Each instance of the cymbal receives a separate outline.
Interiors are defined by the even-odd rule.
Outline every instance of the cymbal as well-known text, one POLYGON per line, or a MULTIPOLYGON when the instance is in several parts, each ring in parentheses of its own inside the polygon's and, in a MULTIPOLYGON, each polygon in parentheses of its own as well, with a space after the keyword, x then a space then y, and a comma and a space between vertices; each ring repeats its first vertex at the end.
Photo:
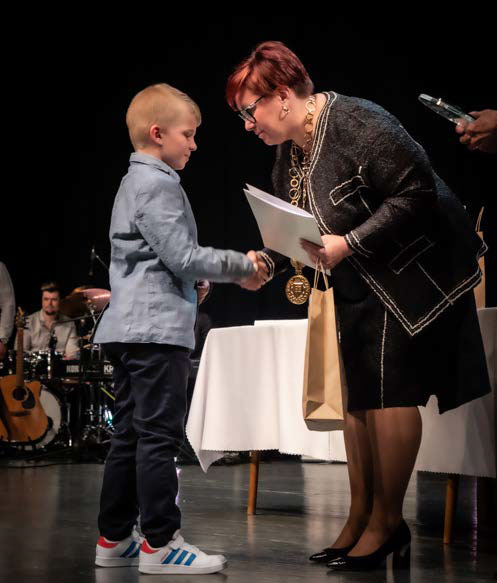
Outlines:
POLYGON ((92 289, 92 286, 88 285, 82 285, 77 287, 68 295, 71 295, 75 293, 80 292, 84 290, 92 289))
POLYGON ((109 301, 111 296, 111 292, 107 290, 98 288, 89 288, 87 289, 75 288, 79 291, 74 291, 60 302, 60 311, 67 316, 73 318, 77 318, 88 314, 92 310, 96 313, 100 312, 105 308, 109 301))

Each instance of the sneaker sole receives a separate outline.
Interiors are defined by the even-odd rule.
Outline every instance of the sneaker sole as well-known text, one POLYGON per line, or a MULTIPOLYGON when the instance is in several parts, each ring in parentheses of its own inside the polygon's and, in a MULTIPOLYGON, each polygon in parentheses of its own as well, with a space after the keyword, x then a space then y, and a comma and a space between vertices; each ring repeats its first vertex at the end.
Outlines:
POLYGON ((138 566, 139 562, 139 557, 133 558, 111 557, 107 558, 103 557, 96 557, 95 561, 95 565, 102 567, 117 567, 138 566))
POLYGON ((209 574, 218 572, 224 569, 227 565, 227 561, 222 562, 224 563, 207 567, 198 567, 178 565, 173 565, 151 564, 149 565, 143 564, 138 567, 139 572, 145 574, 209 574))

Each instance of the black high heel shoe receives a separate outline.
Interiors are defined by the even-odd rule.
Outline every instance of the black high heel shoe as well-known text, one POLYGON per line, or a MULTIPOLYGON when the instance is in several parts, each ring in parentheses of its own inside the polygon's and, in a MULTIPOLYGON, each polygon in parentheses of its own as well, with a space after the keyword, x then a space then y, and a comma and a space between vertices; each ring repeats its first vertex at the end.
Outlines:
POLYGON ((327 565, 332 571, 363 571, 372 570, 380 566, 389 554, 393 553, 393 569, 409 568, 410 562, 410 553, 411 535, 408 527, 403 519, 394 532, 377 550, 370 554, 362 556, 344 556, 328 562, 327 565))
POLYGON ((319 552, 314 554, 309 557, 309 560, 318 563, 327 563, 333 560, 340 558, 344 556, 354 547, 356 543, 349 546, 340 548, 328 547, 319 552))

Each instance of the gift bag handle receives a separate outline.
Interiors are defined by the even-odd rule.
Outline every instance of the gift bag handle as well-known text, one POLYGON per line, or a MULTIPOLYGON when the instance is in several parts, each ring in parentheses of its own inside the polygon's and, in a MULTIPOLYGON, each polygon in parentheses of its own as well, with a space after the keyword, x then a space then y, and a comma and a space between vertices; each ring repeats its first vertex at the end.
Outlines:
POLYGON ((324 268, 320 259, 318 259, 315 268, 314 284, 314 288, 316 288, 319 279, 319 275, 322 274, 324 279, 325 285, 327 291, 329 289, 329 285, 327 276, 324 268))
POLYGON ((484 207, 481 207, 478 217, 476 225, 476 231, 479 232, 481 231, 481 223, 484 210, 484 207))

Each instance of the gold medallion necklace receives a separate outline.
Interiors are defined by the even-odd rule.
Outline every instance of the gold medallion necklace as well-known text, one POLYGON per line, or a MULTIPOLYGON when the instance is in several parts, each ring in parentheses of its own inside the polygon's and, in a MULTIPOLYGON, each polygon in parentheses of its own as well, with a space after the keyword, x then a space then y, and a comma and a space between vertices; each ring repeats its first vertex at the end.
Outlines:
MULTIPOLYGON (((314 95, 311 95, 306 102, 307 113, 304 122, 304 141, 302 149, 303 155, 302 162, 299 161, 298 146, 293 141, 290 154, 291 164, 289 172, 290 178, 290 186, 289 195, 291 204, 298 207, 301 200, 304 209, 307 198, 313 136, 313 120, 316 109, 316 99, 314 95)), ((291 263, 297 273, 288 280, 285 290, 288 300, 292 303, 299 305, 305 303, 309 298, 311 289, 309 281, 302 273, 303 264, 302 264, 291 258, 291 263)))

